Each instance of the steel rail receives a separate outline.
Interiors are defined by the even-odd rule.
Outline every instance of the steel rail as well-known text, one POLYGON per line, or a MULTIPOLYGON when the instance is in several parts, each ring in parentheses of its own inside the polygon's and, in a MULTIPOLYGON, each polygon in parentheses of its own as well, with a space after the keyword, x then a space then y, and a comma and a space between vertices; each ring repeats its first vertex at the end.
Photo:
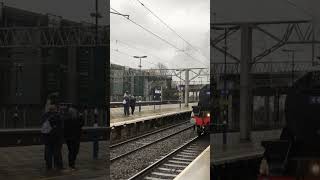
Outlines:
POLYGON ((110 159, 111 163, 122 158, 127 156, 133 153, 150 146, 157 143, 165 140, 171 137, 186 131, 194 127, 192 126, 194 125, 190 126, 179 131, 166 136, 158 139, 150 143, 144 145, 133 150, 122 154, 110 159))
POLYGON ((179 123, 163 128, 157 130, 144 134, 143 135, 128 139, 129 140, 122 141, 118 143, 113 144, 108 147, 113 148, 114 148, 127 143, 135 141, 135 140, 150 136, 169 129, 185 124, 189 122, 190 121, 186 121, 179 123))
POLYGON ((168 154, 167 155, 163 157, 159 160, 147 167, 130 178, 127 180, 132 180, 141 179, 147 174, 160 165, 172 156, 176 154, 187 146, 199 139, 199 136, 197 136, 173 151, 168 154))

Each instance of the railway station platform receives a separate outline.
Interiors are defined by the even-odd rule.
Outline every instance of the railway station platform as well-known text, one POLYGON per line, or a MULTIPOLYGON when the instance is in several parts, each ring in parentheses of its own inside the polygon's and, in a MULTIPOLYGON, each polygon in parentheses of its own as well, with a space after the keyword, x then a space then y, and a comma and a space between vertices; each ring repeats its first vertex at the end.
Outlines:
POLYGON ((134 137, 157 129, 166 127, 184 122, 189 119, 190 119, 190 115, 192 110, 192 106, 196 105, 196 103, 190 103, 188 107, 186 107, 182 104, 180 109, 180 104, 164 104, 160 108, 158 104, 156 108, 153 106, 144 106, 142 111, 128 117, 123 117, 123 108, 110 108, 111 114, 110 124, 111 134, 110 138, 111 142, 119 142, 123 140, 129 139, 134 137))
MULTIPOLYGON (((136 106, 134 114, 127 117, 124 116, 124 112, 123 107, 117 108, 111 108, 110 111, 110 126, 112 126, 116 125, 115 123, 123 122, 126 121, 130 122, 131 120, 135 120, 139 118, 149 117, 156 116, 160 116, 169 113, 175 113, 187 111, 191 111, 192 110, 192 106, 196 105, 198 103, 189 103, 189 107, 185 107, 183 103, 182 103, 180 109, 180 104, 167 104, 157 105, 141 106, 141 110, 139 113, 139 108, 140 107, 136 106)), ((131 113, 131 108, 130 111, 131 113)))
MULTIPOLYGON (((80 151, 77 158, 76 163, 76 171, 67 171, 59 172, 54 170, 46 172, 45 168, 44 153, 44 145, 23 146, 15 147, 0 147, 0 179, 21 180, 66 180, 75 179, 79 180, 86 179, 105 180, 107 172, 107 162, 109 158, 108 151, 109 143, 106 141, 100 141, 99 146, 99 158, 96 160, 93 159, 93 147, 92 142, 81 142, 80 147, 80 151)), ((63 148, 63 163, 64 168, 68 168, 68 151, 66 146, 64 143, 63 148)))
POLYGON ((231 163, 243 160, 255 159, 263 156, 264 149, 261 145, 261 141, 267 140, 278 139, 280 136, 281 130, 276 130, 254 131, 251 134, 251 142, 240 142, 240 132, 228 133, 227 136, 227 144, 223 145, 222 137, 222 133, 211 134, 210 142, 212 150, 210 155, 212 165, 218 165, 231 163))
POLYGON ((197 179, 206 180, 210 180, 210 146, 208 146, 202 153, 185 168, 174 180, 193 180, 197 179))
POLYGON ((280 129, 273 129, 275 130, 252 131, 250 141, 244 142, 240 141, 240 132, 231 132, 227 133, 227 143, 223 145, 223 134, 221 133, 211 134, 210 143, 211 147, 210 162, 210 168, 211 178, 216 179, 237 179, 241 177, 245 179, 257 179, 257 175, 262 157, 263 157, 265 150, 261 145, 261 141, 268 140, 277 139, 280 137, 281 131, 280 129))

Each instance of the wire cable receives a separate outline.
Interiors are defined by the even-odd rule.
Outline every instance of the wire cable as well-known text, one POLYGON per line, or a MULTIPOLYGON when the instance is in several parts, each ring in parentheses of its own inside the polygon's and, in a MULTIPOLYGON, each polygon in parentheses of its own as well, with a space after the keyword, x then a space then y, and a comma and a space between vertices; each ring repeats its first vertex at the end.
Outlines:
POLYGON ((185 39, 172 28, 157 15, 149 8, 139 0, 135 0, 140 4, 155 17, 163 24, 175 34, 186 43, 196 51, 197 51, 204 57, 208 60, 207 57, 205 57, 199 49, 194 46, 189 42, 185 39))
MULTIPOLYGON (((117 49, 111 49, 114 51, 127 56, 132 57, 133 57, 133 56, 129 54, 122 51, 120 51, 117 49)), ((144 61, 154 65, 158 65, 154 63, 147 60, 144 60, 144 61)))
MULTIPOLYGON (((145 51, 140 48, 138 48, 132 45, 129 45, 129 44, 119 40, 113 40, 117 42, 115 43, 119 42, 124 45, 132 49, 134 49, 138 51, 152 56, 162 61, 162 62, 166 62, 171 63, 169 60, 165 60, 157 56, 152 53, 148 52, 145 51)), ((177 65, 173 64, 175 66, 178 68, 179 68, 177 65)))
MULTIPOLYGON (((125 17, 125 19, 126 19, 139 27, 151 34, 159 39, 172 47, 177 50, 182 52, 194 60, 199 62, 200 63, 205 66, 208 66, 199 60, 195 58, 186 52, 182 49, 179 48, 173 44, 156 34, 151 31, 143 26, 134 21, 128 17, 125 17)), ((118 11, 112 8, 111 9, 120 14, 123 14, 118 11)))
POLYGON ((306 9, 299 6, 294 2, 291 0, 284 0, 284 1, 300 11, 306 14, 312 18, 313 20, 313 15, 306 9))

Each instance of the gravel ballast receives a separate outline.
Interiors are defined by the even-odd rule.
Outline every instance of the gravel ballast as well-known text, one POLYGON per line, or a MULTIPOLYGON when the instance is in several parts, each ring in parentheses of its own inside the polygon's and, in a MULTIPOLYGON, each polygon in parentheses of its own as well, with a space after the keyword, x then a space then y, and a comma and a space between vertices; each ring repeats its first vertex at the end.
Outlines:
MULTIPOLYGON (((162 141, 149 146, 138 151, 128 155, 124 158, 115 161, 111 163, 110 171, 110 175, 111 179, 127 179, 140 171, 156 161, 162 157, 169 153, 183 144, 187 141, 195 137, 197 133, 193 129, 189 129, 162 141)), ((122 152, 130 151, 137 146, 133 145, 134 146, 124 146, 120 148, 120 146, 118 150, 122 152)), ((155 141, 157 137, 148 137, 150 141, 155 141)), ((115 156, 115 153, 111 153, 111 158, 115 156)), ((177 129, 170 131, 177 132, 177 129)), ((146 143, 149 143, 149 141, 145 140, 146 143)), ((167 131, 167 135, 169 134, 167 131)), ((180 128, 183 129, 183 127, 180 128)))

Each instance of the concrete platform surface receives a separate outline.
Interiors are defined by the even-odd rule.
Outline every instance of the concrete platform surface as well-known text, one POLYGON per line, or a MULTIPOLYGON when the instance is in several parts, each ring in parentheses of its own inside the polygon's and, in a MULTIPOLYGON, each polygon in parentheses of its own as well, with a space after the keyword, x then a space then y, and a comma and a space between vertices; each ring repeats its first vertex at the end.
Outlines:
POLYGON ((264 150, 260 145, 251 143, 241 143, 236 145, 216 146, 212 147, 211 158, 211 164, 216 165, 224 164, 227 163, 231 163, 242 160, 246 160, 258 158, 263 156, 264 150))
POLYGON ((172 112, 165 112, 158 114, 146 116, 142 116, 142 117, 137 116, 134 118, 128 119, 130 120, 125 120, 117 122, 112 123, 111 122, 110 127, 117 126, 122 126, 122 125, 134 123, 142 121, 151 120, 158 118, 166 117, 179 114, 180 113, 184 113, 189 112, 191 111, 187 109, 185 110, 180 110, 172 112))
MULTIPOLYGON (((190 103, 188 107, 185 107, 184 104, 181 104, 181 109, 179 104, 168 104, 152 106, 142 106, 141 112, 139 112, 139 107, 136 107, 134 115, 130 115, 129 117, 125 117, 123 107, 119 108, 111 108, 110 111, 110 122, 111 126, 113 126, 112 123, 116 123, 120 122, 133 120, 139 118, 151 116, 160 115, 167 113, 174 112, 184 111, 188 110, 192 110, 192 106, 196 105, 198 103, 190 103)), ((130 111, 131 113, 131 108, 130 111)))
POLYGON ((281 130, 269 130, 267 131, 253 131, 251 134, 251 142, 241 143, 240 140, 240 136, 239 132, 231 133, 227 133, 227 144, 225 145, 222 144, 222 133, 215 134, 211 134, 210 139, 210 144, 212 149, 210 159, 211 164, 216 165, 227 163, 236 162, 234 161, 253 159, 258 157, 262 157, 265 149, 261 145, 261 141, 265 140, 276 139, 280 137, 281 130))
MULTIPOLYGON (((47 173, 45 169, 44 152, 44 145, 17 147, 12 147, 0 148, 0 179, 5 180, 50 180, 91 179, 102 179, 106 176, 107 172, 107 165, 109 157, 108 152, 109 142, 99 142, 99 160, 93 160, 92 155, 92 151, 93 147, 91 142, 80 143, 80 151, 76 162, 76 166, 77 170, 70 172, 60 172, 53 170, 47 173)), ((63 159, 64 167, 68 167, 67 152, 67 148, 65 144, 63 146, 63 159)))
POLYGON ((198 180, 196 179, 203 180, 209 180, 210 178, 210 146, 209 146, 194 160, 173 180, 198 180))

